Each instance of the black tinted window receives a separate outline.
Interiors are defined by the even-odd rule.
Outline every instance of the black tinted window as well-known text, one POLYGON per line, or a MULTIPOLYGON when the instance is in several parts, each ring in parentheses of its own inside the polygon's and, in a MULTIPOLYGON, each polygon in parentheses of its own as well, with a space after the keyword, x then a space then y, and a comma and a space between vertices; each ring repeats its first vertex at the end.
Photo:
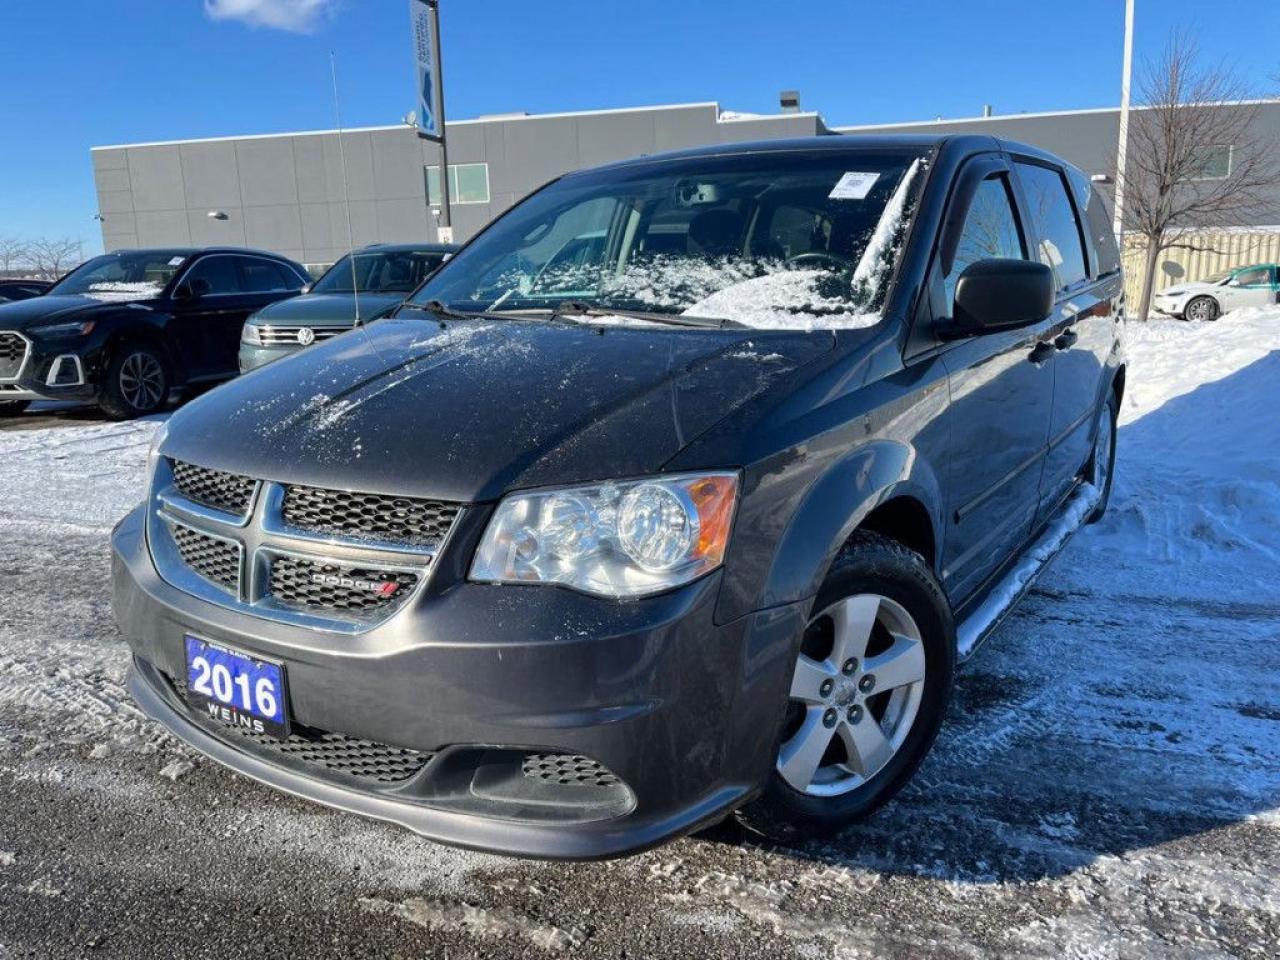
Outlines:
POLYGON ((946 303, 952 303, 956 283, 961 273, 972 263, 986 259, 1026 259, 1025 247, 1014 212, 1007 182, 1004 177, 994 177, 983 182, 976 193, 966 216, 965 225, 958 244, 953 268, 946 280, 946 303))
POLYGON ((1038 255, 1040 260, 1054 270, 1059 290, 1064 289, 1086 278, 1087 274, 1081 233, 1063 176, 1056 170, 1028 163, 1019 163, 1018 167, 1028 206, 1028 214, 1035 226, 1039 245, 1038 255))
POLYGON ((191 270, 183 282, 195 292, 204 295, 228 294, 241 292, 241 281, 236 266, 236 258, 229 256, 212 256, 200 260, 191 270), (202 290, 197 288, 205 283, 209 285, 202 290))
POLYGON ((244 280, 244 288, 246 292, 274 292, 300 289, 302 283, 282 266, 271 261, 254 258, 242 258, 241 263, 244 280))

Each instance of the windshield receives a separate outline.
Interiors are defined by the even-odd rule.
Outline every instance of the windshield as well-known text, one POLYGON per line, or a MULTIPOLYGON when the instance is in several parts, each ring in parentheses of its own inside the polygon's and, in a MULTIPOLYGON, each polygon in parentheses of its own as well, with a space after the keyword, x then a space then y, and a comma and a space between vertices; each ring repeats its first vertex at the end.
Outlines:
POLYGON ((1228 270, 1215 272, 1209 276, 1202 282, 1212 284, 1220 283, 1232 276, 1232 271, 1228 270))
POLYGON ((550 185, 504 215, 432 277, 411 301, 421 305, 436 301, 453 310, 550 310, 569 300, 597 309, 641 311, 736 322, 758 328, 805 329, 875 325, 918 189, 923 160, 917 153, 879 150, 848 152, 814 151, 700 157, 616 168, 569 176, 550 185))
POLYGON ((138 300, 158 297, 166 285, 189 255, 182 251, 139 251, 107 254, 91 259, 70 273, 48 291, 49 295, 84 295, 103 300, 138 300))
POLYGON ((355 290, 362 293, 411 293, 442 261, 445 254, 437 252, 403 251, 384 251, 349 255, 338 261, 315 282, 310 292, 324 294, 351 293, 355 290))

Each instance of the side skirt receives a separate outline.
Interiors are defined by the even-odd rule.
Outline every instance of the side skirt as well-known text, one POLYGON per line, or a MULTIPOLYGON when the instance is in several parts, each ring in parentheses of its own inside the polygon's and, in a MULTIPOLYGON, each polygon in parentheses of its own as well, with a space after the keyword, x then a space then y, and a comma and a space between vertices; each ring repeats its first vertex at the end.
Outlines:
POLYGON ((971 657, 981 643, 999 626, 1034 583, 1044 568, 1061 550, 1084 523, 1099 501, 1100 491, 1091 484, 1081 483, 1065 502, 1062 509, 1019 559, 993 586, 957 627, 957 656, 962 662, 971 657))

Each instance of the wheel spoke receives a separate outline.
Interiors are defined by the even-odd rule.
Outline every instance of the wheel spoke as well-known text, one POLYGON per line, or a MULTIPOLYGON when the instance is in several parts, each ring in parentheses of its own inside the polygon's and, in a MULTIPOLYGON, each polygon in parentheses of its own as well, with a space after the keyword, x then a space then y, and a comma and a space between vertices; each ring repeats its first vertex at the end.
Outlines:
POLYGON ((827 665, 802 654, 798 658, 791 686, 790 699, 809 704, 818 704, 823 702, 821 687, 824 682, 834 679, 834 675, 827 665))
POLYGON ((778 769, 784 780, 797 790, 802 792, 807 791, 835 732, 833 728, 826 727, 823 722, 823 711, 819 708, 809 708, 801 727, 792 738, 781 746, 778 761, 778 769))
POLYGON ((895 634, 893 644, 889 649, 865 660, 864 671, 874 676, 876 692, 887 691, 921 681, 925 678, 926 663, 922 641, 895 634))
POLYGON ((863 660, 880 605, 880 597, 873 595, 866 594, 851 597, 834 607, 830 612, 834 625, 834 642, 830 660, 837 670, 848 658, 863 660))
POLYGON ((874 716, 867 710, 858 723, 840 722, 837 732, 847 750, 849 767, 861 775, 864 779, 868 779, 880 770, 893 754, 893 749, 874 716))

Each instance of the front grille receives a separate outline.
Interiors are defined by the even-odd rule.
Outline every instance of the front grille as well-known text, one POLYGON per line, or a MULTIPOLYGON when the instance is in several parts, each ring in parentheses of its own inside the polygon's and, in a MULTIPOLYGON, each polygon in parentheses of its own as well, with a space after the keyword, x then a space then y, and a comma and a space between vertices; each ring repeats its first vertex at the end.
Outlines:
POLYGON ((13 379, 18 376, 24 364, 28 347, 26 340, 16 332, 0 332, 0 379, 13 379))
MULTIPOLYGON (((217 728, 229 740, 233 734, 250 741, 258 750, 296 761, 303 764, 362 780, 370 780, 383 784, 399 783, 414 777, 432 758, 435 753, 415 751, 342 734, 307 728, 296 730, 283 740, 237 726, 217 724, 217 728)), ((166 677, 182 698, 187 699, 186 683, 180 679, 166 677)))
POLYGON ((240 578, 240 549, 235 543, 208 535, 187 527, 175 524, 172 528, 174 542, 183 561, 194 571, 205 579, 233 593, 238 593, 240 578))
POLYGON ((525 777, 547 783, 565 786, 610 787, 620 783, 619 778, 600 762, 581 755, 543 754, 529 754, 523 759, 522 770, 525 777))
POLYGON ((173 460, 171 462, 174 485, 188 499, 220 511, 243 516, 249 512, 255 486, 255 482, 252 478, 173 460))
POLYGON ((332 338, 346 332, 348 328, 338 328, 291 326, 265 326, 258 326, 258 334, 262 345, 287 345, 294 346, 303 345, 298 334, 304 329, 310 329, 314 338, 313 342, 321 342, 332 338))
POLYGON ((459 511, 458 504, 443 501, 406 497, 332 490, 299 485, 289 485, 284 488, 283 520, 292 528, 324 534, 415 546, 438 545, 448 532, 459 511))
POLYGON ((357 616, 384 612, 402 601, 416 585, 418 577, 411 573, 361 568, 290 556, 276 556, 270 564, 270 595, 276 602, 295 609, 334 612, 357 616))

